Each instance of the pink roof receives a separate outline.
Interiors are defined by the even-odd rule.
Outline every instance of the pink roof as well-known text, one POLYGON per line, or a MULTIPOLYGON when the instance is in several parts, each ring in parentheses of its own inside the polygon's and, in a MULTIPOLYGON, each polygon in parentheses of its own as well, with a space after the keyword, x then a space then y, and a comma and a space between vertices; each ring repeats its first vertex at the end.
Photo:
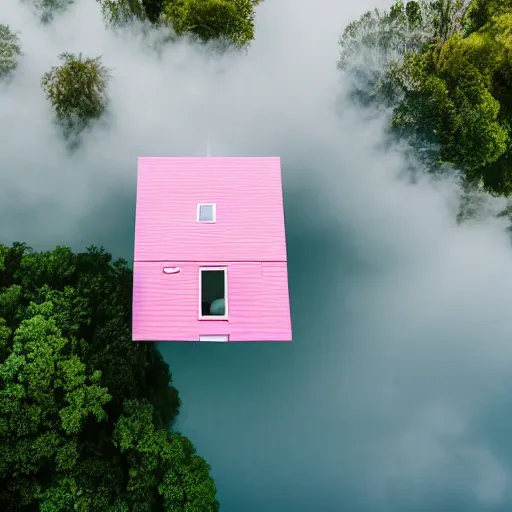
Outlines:
POLYGON ((219 337, 233 341, 292 341, 280 159, 276 157, 250 158, 246 157, 152 158, 139 158, 138 169, 133 297, 132 340, 137 341, 197 341, 204 337, 219 337), (204 304, 210 305, 212 299, 204 296, 200 275, 208 268, 225 271, 224 301, 226 316, 215 318, 201 314, 204 304), (216 203, 216 218, 214 223, 197 222, 197 203, 216 203))
POLYGON ((134 261, 249 261, 286 262, 286 251, 280 157, 141 157, 138 161, 137 204, 134 261), (216 203, 217 222, 212 224, 198 223, 196 217, 197 203, 216 203))

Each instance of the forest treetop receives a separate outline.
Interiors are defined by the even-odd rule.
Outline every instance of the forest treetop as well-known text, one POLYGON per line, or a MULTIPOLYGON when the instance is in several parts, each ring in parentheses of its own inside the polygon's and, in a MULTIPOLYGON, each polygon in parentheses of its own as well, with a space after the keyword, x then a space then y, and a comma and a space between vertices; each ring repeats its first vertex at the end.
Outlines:
MULTIPOLYGON (((254 38, 255 9, 260 0, 98 0, 106 25, 120 29, 134 20, 156 27, 168 29, 168 43, 182 37, 189 37, 201 44, 212 42, 216 51, 239 50, 246 49, 254 38)), ((101 56, 75 55, 63 50, 59 57, 62 63, 51 68, 41 79, 41 84, 55 114, 55 121, 71 149, 80 144, 80 134, 101 118, 108 110, 109 102, 108 85, 112 75, 111 70, 102 60, 101 56)), ((0 79, 9 80, 14 74, 22 56, 22 39, 10 26, 0 24, 0 79)), ((43 24, 51 23, 57 13, 73 7, 73 0, 27 0, 34 3, 43 24)))
POLYGON ((462 171, 467 183, 482 187, 492 194, 510 196, 512 191, 512 2, 503 0, 438 0, 430 2, 424 1, 396 2, 389 11, 369 11, 358 20, 348 25, 340 38, 340 54, 339 67, 358 77, 354 87, 354 98, 366 105, 371 104, 393 109, 392 129, 396 135, 409 139, 418 152, 427 156, 427 163, 431 169, 447 165, 462 171))
POLYGON ((112 261, 111 255, 101 248, 92 247, 82 253, 74 253, 68 248, 58 247, 52 251, 34 252, 26 244, 15 243, 10 247, 0 245, 0 509, 7 510, 138 512, 217 512, 219 507, 209 465, 198 455, 189 439, 172 429, 181 402, 167 366, 154 343, 134 343, 131 339, 132 272, 123 260, 112 261))

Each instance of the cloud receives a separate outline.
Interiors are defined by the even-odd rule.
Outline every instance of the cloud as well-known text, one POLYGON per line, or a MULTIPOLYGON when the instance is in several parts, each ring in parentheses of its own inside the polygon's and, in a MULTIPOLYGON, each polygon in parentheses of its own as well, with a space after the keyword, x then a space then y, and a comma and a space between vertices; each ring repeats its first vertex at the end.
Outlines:
POLYGON ((2 20, 19 32, 24 56, 13 82, 0 88, 0 241, 25 240, 38 249, 63 244, 79 249, 90 244, 104 244, 110 251, 130 259, 133 243, 136 156, 143 155, 202 155, 210 133, 213 155, 280 155, 283 163, 294 341, 291 345, 161 346, 184 400, 180 425, 212 465, 224 512, 337 511, 510 510, 510 433, 512 424, 509 296, 512 289, 512 252, 503 224, 488 217, 459 227, 455 223, 457 184, 449 180, 408 182, 402 178, 407 156, 403 148, 384 149, 385 114, 370 118, 345 100, 337 111, 333 106, 348 84, 336 69, 338 35, 343 25, 367 8, 388 6, 382 0, 343 3, 332 0, 265 0, 258 9, 256 41, 248 54, 216 58, 189 42, 158 47, 159 35, 143 36, 138 26, 117 35, 104 29, 96 1, 80 0, 48 26, 41 26, 25 2, 3 0, 2 20), (52 124, 52 116, 38 81, 64 50, 102 58, 113 71, 109 116, 86 135, 81 150, 69 155, 52 124))

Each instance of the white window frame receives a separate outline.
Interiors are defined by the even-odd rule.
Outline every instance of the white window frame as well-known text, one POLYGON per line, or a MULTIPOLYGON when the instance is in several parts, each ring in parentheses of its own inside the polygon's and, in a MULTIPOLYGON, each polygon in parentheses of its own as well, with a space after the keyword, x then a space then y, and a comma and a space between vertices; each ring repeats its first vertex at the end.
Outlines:
POLYGON ((227 320, 229 311, 228 310, 228 270, 227 266, 221 267, 213 267, 203 266, 199 268, 199 290, 198 297, 198 316, 199 320, 227 320), (225 312, 224 316, 216 315, 202 315, 202 272, 207 272, 210 271, 224 271, 224 278, 225 312))
POLYGON ((198 223, 215 223, 216 221, 216 203, 198 203, 197 206, 196 218, 198 223), (200 210, 202 206, 212 206, 213 217, 212 220, 201 220, 200 217, 200 210))
POLYGON ((229 340, 229 335, 200 335, 199 337, 199 341, 202 342, 228 342, 229 340))

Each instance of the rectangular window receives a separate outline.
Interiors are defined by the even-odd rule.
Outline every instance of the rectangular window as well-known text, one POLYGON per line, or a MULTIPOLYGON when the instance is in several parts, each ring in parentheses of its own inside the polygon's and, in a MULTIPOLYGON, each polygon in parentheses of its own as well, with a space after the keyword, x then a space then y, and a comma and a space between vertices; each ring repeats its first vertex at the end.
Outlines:
POLYGON ((199 337, 199 341, 202 342, 228 342, 229 340, 229 335, 203 335, 199 337))
POLYGON ((199 319, 228 319, 227 275, 227 268, 223 267, 206 267, 200 269, 199 276, 200 280, 199 285, 199 319))
POLYGON ((216 203, 199 203, 197 206, 197 222, 212 223, 216 222, 216 203))

